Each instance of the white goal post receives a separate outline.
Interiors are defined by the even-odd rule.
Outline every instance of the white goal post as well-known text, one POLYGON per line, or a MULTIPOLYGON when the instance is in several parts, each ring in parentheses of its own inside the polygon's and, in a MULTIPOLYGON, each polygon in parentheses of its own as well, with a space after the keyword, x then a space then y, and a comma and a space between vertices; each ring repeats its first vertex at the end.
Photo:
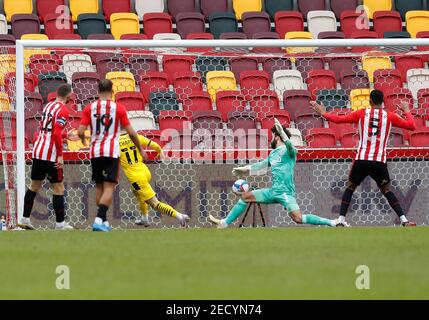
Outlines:
POLYGON ((25 50, 32 49, 67 48, 67 49, 78 48, 94 49, 101 48, 130 48, 137 49, 164 48, 213 48, 214 51, 217 48, 283 48, 306 47, 315 47, 319 48, 328 47, 400 47, 429 46, 429 39, 349 39, 345 40, 335 39, 323 39, 319 40, 145 40, 141 41, 127 40, 114 40, 110 41, 98 40, 51 40, 47 41, 19 40, 16 41, 16 149, 16 199, 15 216, 19 219, 22 215, 24 204, 23 202, 26 189, 26 166, 25 123, 25 99, 24 95, 25 89, 25 50))

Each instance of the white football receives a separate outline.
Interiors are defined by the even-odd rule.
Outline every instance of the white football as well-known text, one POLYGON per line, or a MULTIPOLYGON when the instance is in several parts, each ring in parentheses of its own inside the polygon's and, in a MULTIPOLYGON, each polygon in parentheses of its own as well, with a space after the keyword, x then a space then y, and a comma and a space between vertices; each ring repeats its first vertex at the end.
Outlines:
POLYGON ((246 180, 241 179, 236 181, 235 181, 232 187, 233 192, 237 194, 240 194, 249 191, 250 187, 246 180))

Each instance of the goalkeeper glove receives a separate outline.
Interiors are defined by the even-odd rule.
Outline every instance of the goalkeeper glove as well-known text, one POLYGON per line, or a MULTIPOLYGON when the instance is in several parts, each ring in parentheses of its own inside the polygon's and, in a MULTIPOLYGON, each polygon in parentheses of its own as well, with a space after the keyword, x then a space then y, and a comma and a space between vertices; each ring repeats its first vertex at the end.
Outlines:
POLYGON ((287 135, 283 129, 283 127, 279 121, 275 117, 275 126, 277 134, 279 135, 283 142, 285 142, 289 140, 288 136, 287 135))
POLYGON ((232 171, 232 175, 236 177, 240 177, 245 175, 249 173, 250 169, 250 166, 246 166, 244 167, 238 167, 233 169, 232 171))

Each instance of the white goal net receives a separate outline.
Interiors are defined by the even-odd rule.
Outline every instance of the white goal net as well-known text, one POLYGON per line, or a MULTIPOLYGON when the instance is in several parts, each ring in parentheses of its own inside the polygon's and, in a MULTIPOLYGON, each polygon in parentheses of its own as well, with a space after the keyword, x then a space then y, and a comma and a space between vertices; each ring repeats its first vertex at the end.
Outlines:
MULTIPOLYGON (((418 128, 413 132, 393 129, 389 142, 388 163, 392 180, 392 187, 408 216, 420 224, 429 224, 429 72, 428 65, 429 49, 427 40, 355 40, 346 42, 341 40, 293 41, 285 42, 280 40, 234 41, 235 47, 220 41, 196 41, 111 41, 107 42, 69 41, 40 42, 18 41, 16 57, 9 47, 1 47, 0 63, 1 153, 1 214, 7 216, 10 225, 14 225, 22 210, 22 198, 30 178, 32 145, 37 137, 43 105, 55 98, 55 89, 62 83, 71 83, 75 100, 68 105, 71 116, 67 131, 78 128, 83 107, 97 98, 97 84, 100 79, 109 78, 114 82, 115 100, 125 105, 133 125, 140 133, 159 143, 165 149, 166 161, 158 162, 152 152, 149 167, 152 173, 152 184, 159 198, 191 217, 191 226, 200 227, 209 226, 208 214, 224 217, 238 198, 230 191, 234 179, 230 172, 236 164, 251 163, 266 158, 270 150, 271 129, 275 116, 291 130, 293 143, 300 149, 295 174, 298 203, 303 213, 313 213, 330 218, 336 217, 358 141, 357 128, 351 125, 336 125, 316 116, 308 103, 315 100, 325 105, 329 111, 343 114, 369 106, 370 89, 381 89, 385 95, 385 108, 400 113, 397 107, 404 100, 410 103, 418 128)), ((64 139, 65 158, 66 216, 71 225, 84 229, 91 224, 95 215, 95 188, 92 182, 87 147, 79 142, 64 139)), ((357 190, 348 214, 350 222, 356 225, 394 225, 396 216, 372 180, 368 179, 357 190)), ((114 227, 131 228, 140 213, 130 185, 123 174, 108 215, 114 227)), ((32 222, 41 228, 51 228, 55 221, 49 186, 48 182, 36 199, 32 222)), ((273 227, 288 226, 294 224, 280 205, 263 206, 268 226, 273 227)), ((175 227, 176 221, 151 211, 150 220, 154 227, 175 227)), ((269 175, 248 178, 252 188, 269 187, 272 179, 269 175)))

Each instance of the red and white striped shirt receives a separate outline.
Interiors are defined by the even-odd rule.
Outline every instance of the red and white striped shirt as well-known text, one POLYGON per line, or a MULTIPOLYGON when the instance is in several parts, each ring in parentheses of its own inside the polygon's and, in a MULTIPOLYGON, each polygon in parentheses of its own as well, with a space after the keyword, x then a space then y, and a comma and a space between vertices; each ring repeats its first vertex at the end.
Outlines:
POLYGON ((380 108, 368 108, 359 110, 346 115, 339 115, 332 113, 325 113, 323 118, 335 123, 357 123, 360 137, 360 142, 355 160, 364 160, 382 162, 386 163, 386 152, 387 144, 392 126, 408 130, 415 130, 416 126, 413 117, 411 113, 405 113, 406 120, 394 113, 380 108))
POLYGON ((120 154, 119 142, 120 132, 120 127, 127 127, 130 123, 127 114, 126 108, 122 105, 109 100, 106 101, 98 100, 89 105, 84 109, 82 118, 81 125, 86 126, 90 126, 91 130, 91 142, 90 157, 95 158, 104 157, 119 158, 120 154))
POLYGON ((63 130, 67 123, 69 116, 69 111, 66 106, 59 102, 54 101, 47 104, 44 108, 38 137, 34 145, 33 152, 33 159, 43 160, 53 162, 57 162, 59 156, 63 156, 62 135, 63 130))

